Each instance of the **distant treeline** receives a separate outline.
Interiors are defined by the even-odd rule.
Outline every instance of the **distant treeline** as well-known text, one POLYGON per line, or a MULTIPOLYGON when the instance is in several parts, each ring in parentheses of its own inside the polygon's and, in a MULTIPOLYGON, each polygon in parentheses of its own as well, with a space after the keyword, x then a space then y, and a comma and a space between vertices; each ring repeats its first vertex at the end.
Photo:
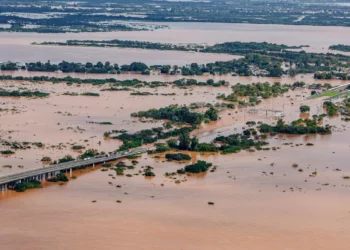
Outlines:
POLYGON ((0 97, 45 97, 49 96, 49 93, 42 92, 38 91, 24 91, 12 90, 12 91, 0 89, 0 97))
POLYGON ((24 81, 45 82, 49 82, 56 83, 65 82, 69 85, 74 84, 90 84, 94 85, 113 84, 110 88, 103 89, 100 91, 128 91, 133 90, 126 87, 132 87, 136 88, 143 87, 147 87, 154 88, 162 86, 167 86, 171 84, 181 87, 192 86, 209 86, 218 87, 228 85, 228 83, 222 80, 215 82, 214 80, 210 79, 204 82, 193 79, 184 79, 176 80, 173 82, 166 82, 154 81, 150 82, 142 81, 137 79, 127 80, 118 80, 114 78, 98 79, 88 79, 74 78, 70 76, 65 77, 61 78, 45 76, 36 76, 30 77, 18 76, 4 75, 0 75, 0 80, 11 80, 24 81), (124 88, 118 88, 118 86, 122 86, 124 88))
MULTIPOLYGON (((294 76, 303 73, 320 73, 338 72, 333 76, 342 79, 346 78, 341 74, 347 74, 350 67, 350 56, 339 54, 308 53, 304 51, 295 51, 286 49, 301 48, 301 46, 292 46, 263 43, 248 43, 235 42, 231 43, 226 43, 210 46, 202 50, 204 52, 227 53, 239 55, 243 55, 243 58, 235 59, 228 61, 220 61, 204 64, 192 63, 188 65, 180 67, 176 65, 153 65, 149 66, 141 62, 134 62, 130 64, 119 65, 108 62, 94 64, 90 62, 84 63, 77 63, 64 61, 58 64, 35 62, 28 63, 20 66, 13 62, 3 63, 0 70, 15 70, 19 68, 31 71, 51 72, 60 71, 68 73, 72 72, 85 73, 119 74, 123 72, 138 72, 142 74, 149 75, 153 71, 158 71, 163 74, 190 76, 208 74, 214 75, 219 74, 229 74, 243 76, 257 76, 280 77, 284 75, 294 76)), ((132 41, 126 41, 132 43, 137 43, 132 41)), ((152 45, 157 46, 157 44, 152 45)))
POLYGON ((332 45, 328 48, 331 50, 336 50, 346 52, 350 52, 350 45, 347 45, 339 44, 337 45, 332 45))
POLYGON ((122 21, 136 21, 133 23, 158 22, 197 22, 199 26, 205 27, 209 22, 220 23, 241 23, 299 25, 340 26, 350 26, 350 22, 347 17, 350 7, 345 4, 347 0, 333 1, 325 0, 309 1, 313 4, 305 4, 304 0, 284 1, 249 1, 245 0, 225 1, 221 0, 215 1, 158 1, 146 0, 123 0, 113 1, 91 0, 74 2, 74 4, 65 4, 66 1, 49 1, 25 0, 23 1, 2 1, 0 17, 0 23, 7 23, 11 21, 17 24, 29 24, 71 31, 80 31, 79 28, 98 31, 111 28, 122 21), (22 13, 43 14, 43 18, 30 18, 25 15, 9 15, 6 13, 22 13))
POLYGON ((159 43, 140 41, 120 40, 114 39, 116 40, 68 40, 65 42, 46 42, 38 43, 34 42, 33 45, 47 45, 70 46, 100 47, 109 47, 132 48, 148 49, 157 50, 166 50, 189 51, 193 51, 215 53, 225 53, 232 54, 243 55, 257 51, 279 51, 289 49, 301 49, 304 47, 308 47, 307 45, 295 46, 281 45, 272 43, 262 42, 226 42, 221 44, 217 44, 212 46, 206 46, 198 44, 193 44, 181 45, 166 43, 159 43))

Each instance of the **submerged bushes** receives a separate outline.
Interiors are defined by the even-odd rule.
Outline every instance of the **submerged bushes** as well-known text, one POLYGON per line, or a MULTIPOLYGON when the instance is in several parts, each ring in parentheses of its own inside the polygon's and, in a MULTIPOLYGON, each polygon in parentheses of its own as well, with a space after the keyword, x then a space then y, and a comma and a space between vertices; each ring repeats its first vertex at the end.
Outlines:
POLYGON ((18 192, 23 192, 27 189, 42 188, 42 186, 40 182, 36 180, 30 180, 32 181, 18 183, 15 185, 14 190, 18 192))
POLYGON ((55 177, 53 177, 48 179, 47 181, 52 182, 58 182, 62 181, 63 182, 67 182, 69 181, 68 177, 64 174, 62 173, 57 174, 55 177))
POLYGON ((212 163, 208 163, 204 161, 199 160, 197 163, 185 166, 185 168, 183 169, 178 170, 177 172, 181 174, 182 173, 186 172, 191 173, 199 173, 204 172, 208 170, 208 168, 212 166, 212 163))
POLYGON ((286 123, 282 120, 278 120, 277 124, 276 126, 265 124, 261 124, 259 128, 261 133, 268 133, 275 132, 273 133, 295 134, 314 134, 318 133, 323 134, 327 134, 331 133, 331 127, 328 125, 324 126, 326 127, 318 126, 315 120, 305 119, 300 119, 295 121, 290 124, 284 124, 286 123))
POLYGON ((169 160, 174 160, 179 161, 186 160, 190 160, 192 159, 191 156, 190 156, 186 154, 180 153, 176 153, 178 154, 166 154, 165 157, 169 160))

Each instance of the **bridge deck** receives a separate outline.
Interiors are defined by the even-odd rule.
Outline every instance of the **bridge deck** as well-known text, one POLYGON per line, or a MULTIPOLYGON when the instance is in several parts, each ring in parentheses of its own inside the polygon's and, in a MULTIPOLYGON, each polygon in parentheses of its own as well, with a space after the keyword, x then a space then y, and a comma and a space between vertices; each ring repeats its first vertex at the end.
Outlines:
POLYGON ((268 109, 259 108, 255 108, 257 109, 249 109, 248 112, 253 112, 264 111, 277 113, 281 113, 284 111, 280 110, 268 109))
POLYGON ((0 176, 0 185, 19 181, 27 178, 31 178, 37 176, 54 172, 67 170, 74 169, 101 163, 115 160, 126 157, 128 156, 146 152, 146 149, 135 149, 128 151, 118 152, 107 157, 101 157, 97 158, 95 157, 88 160, 78 160, 52 165, 46 167, 35 169, 25 171, 19 173, 2 176, 0 176))

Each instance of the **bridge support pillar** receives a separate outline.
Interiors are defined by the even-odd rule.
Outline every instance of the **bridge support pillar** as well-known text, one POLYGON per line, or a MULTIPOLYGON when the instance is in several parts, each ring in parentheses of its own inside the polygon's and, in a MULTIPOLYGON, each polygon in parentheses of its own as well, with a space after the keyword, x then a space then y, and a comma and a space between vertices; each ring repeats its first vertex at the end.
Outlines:
POLYGON ((95 164, 91 165, 94 167, 92 168, 95 168, 95 164))
POLYGON ((7 184, 2 184, 1 187, 2 192, 8 191, 7 190, 7 184))
POLYGON ((46 174, 43 174, 42 176, 42 180, 46 180, 46 174))
POLYGON ((70 177, 72 177, 72 168, 70 168, 70 177))

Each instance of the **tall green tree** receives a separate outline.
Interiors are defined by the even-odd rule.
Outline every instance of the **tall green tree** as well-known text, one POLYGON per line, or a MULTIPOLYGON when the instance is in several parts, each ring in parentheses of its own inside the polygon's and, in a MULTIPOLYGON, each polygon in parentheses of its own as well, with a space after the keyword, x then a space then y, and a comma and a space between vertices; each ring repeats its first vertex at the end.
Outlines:
POLYGON ((192 151, 196 150, 199 144, 199 141, 197 137, 195 135, 191 140, 191 146, 190 147, 192 151))
POLYGON ((179 149, 183 150, 187 150, 189 149, 191 144, 191 140, 190 136, 188 132, 182 132, 181 134, 180 132, 179 139, 179 149))
POLYGON ((302 113, 306 113, 310 111, 310 107, 306 105, 302 105, 301 107, 300 105, 300 112, 302 113))
POLYGON ((205 113, 205 117, 206 117, 211 120, 214 121, 218 120, 218 115, 216 110, 212 105, 205 113))

